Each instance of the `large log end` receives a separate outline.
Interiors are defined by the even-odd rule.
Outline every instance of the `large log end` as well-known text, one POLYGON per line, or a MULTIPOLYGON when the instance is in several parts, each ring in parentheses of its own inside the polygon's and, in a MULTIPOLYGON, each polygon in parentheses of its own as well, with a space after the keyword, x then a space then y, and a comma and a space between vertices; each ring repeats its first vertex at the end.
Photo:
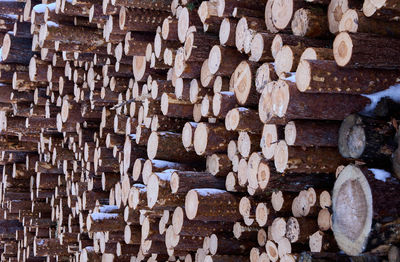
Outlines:
POLYGON ((372 198, 371 189, 366 178, 360 169, 354 165, 348 165, 343 169, 335 183, 333 191, 333 220, 332 229, 339 248, 349 255, 355 256, 360 254, 363 250, 366 244, 371 228, 373 211, 372 204, 372 198))

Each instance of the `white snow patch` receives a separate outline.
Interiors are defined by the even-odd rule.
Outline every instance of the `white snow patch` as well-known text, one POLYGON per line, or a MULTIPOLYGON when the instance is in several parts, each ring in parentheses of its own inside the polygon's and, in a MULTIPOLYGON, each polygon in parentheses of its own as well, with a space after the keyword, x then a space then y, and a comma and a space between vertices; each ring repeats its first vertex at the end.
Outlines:
POLYGON ((96 221, 97 220, 111 219, 119 217, 118 216, 118 214, 114 213, 104 213, 96 212, 91 214, 92 219, 96 221))
POLYGON ((363 95, 371 100, 371 104, 368 105, 363 111, 370 112, 375 109, 375 108, 380 100, 385 97, 389 97, 390 98, 394 101, 400 103, 400 84, 397 84, 392 86, 385 90, 376 93, 365 95, 366 94, 363 95))
POLYGON ((38 4, 34 6, 33 9, 35 12, 36 13, 44 13, 46 9, 47 5, 48 4, 38 4))
POLYGON ((153 174, 156 174, 159 178, 160 179, 166 181, 170 181, 171 179, 172 173, 178 170, 172 169, 167 169, 162 172, 157 172, 153 174))
POLYGON ((49 10, 50 11, 54 11, 56 8, 56 3, 54 2, 55 3, 48 4, 47 7, 49 10))
POLYGON ((0 47, 0 62, 2 62, 2 54, 1 56, 2 52, 2 47, 0 47))
POLYGON ((204 188, 202 189, 194 189, 199 195, 204 196, 208 196, 210 195, 224 193, 228 191, 218 189, 210 188, 204 188))
POLYGON ((115 205, 104 205, 100 207, 99 208, 99 212, 102 213, 109 213, 115 210, 116 210, 120 209, 115 205))
POLYGON ((237 107, 239 108, 235 108, 240 112, 244 112, 250 110, 248 108, 242 107, 237 107))
POLYGON ((51 27, 59 27, 59 24, 56 23, 52 21, 47 21, 47 23, 46 24, 51 27))
POLYGON ((372 171, 376 180, 380 180, 384 182, 386 182, 386 179, 391 177, 391 174, 385 170, 372 168, 368 170, 372 171))
POLYGON ((157 133, 160 133, 158 134, 162 136, 165 135, 172 135, 176 134, 176 133, 168 131, 162 131, 157 133))
POLYGON ((174 162, 167 161, 161 160, 152 160, 152 163, 155 168, 164 168, 173 167, 177 164, 174 162))
POLYGON ((129 135, 133 141, 134 140, 136 139, 136 134, 129 134, 129 135))
POLYGON ((285 80, 293 82, 296 82, 296 74, 297 73, 293 72, 288 73, 291 75, 287 77, 286 76, 285 80))
POLYGON ((234 92, 230 91, 221 91, 220 94, 222 95, 223 94, 229 96, 233 96, 234 94, 234 92))
POLYGON ((142 184, 136 183, 138 184, 133 184, 133 187, 140 189, 141 188, 146 188, 146 186, 142 184))
POLYGON ((3 17, 15 20, 18 19, 18 15, 10 14, 2 14, 3 17))

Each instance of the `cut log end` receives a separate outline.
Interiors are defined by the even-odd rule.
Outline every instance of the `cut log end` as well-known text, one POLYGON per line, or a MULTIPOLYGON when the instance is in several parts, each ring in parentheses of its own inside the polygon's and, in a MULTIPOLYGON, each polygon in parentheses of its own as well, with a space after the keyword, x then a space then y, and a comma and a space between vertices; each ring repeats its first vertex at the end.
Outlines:
POLYGON ((245 35, 248 29, 248 26, 247 21, 245 17, 242 17, 238 22, 236 27, 235 36, 235 45, 237 49, 241 52, 242 52, 244 47, 245 35))
POLYGON ((201 68, 200 75, 200 81, 203 87, 208 87, 214 78, 214 74, 211 73, 209 69, 208 63, 208 59, 205 59, 203 63, 201 68))
POLYGON ((336 63, 340 66, 346 66, 349 62, 351 60, 353 48, 352 40, 348 33, 344 32, 340 32, 336 37, 333 43, 333 52, 336 63))
POLYGON ((147 149, 147 154, 149 158, 149 159, 153 160, 156 157, 158 148, 158 142, 159 140, 157 132, 152 132, 148 140, 147 149))
POLYGON ((266 225, 268 220, 268 209, 265 203, 259 203, 256 208, 256 211, 255 215, 256 221, 260 227, 262 227, 266 225))
POLYGON ((194 190, 190 190, 187 194, 185 198, 185 208, 186 216, 189 218, 187 219, 193 220, 196 216, 199 203, 197 192, 194 190))
POLYGON ((11 39, 9 34, 6 34, 4 37, 2 46, 1 51, 1 55, 2 61, 6 61, 11 48, 11 39))
POLYGON ((183 43, 185 42, 186 36, 189 26, 189 12, 187 8, 186 7, 182 9, 179 15, 178 22, 178 37, 180 42, 183 43))
POLYGON ((309 241, 309 245, 311 253, 312 252, 321 252, 323 240, 323 233, 320 231, 318 231, 316 232, 310 236, 309 241))
POLYGON ((296 129, 295 122, 293 121, 291 121, 286 124, 284 132, 285 134, 285 140, 288 146, 294 145, 294 144, 296 140, 296 129))
POLYGON ((292 71, 293 62, 294 58, 293 53, 290 47, 286 45, 282 47, 282 48, 277 54, 275 60, 275 69, 278 76, 282 75, 283 73, 287 73, 292 71))
POLYGON ((341 19, 343 15, 348 9, 348 0, 334 0, 332 1, 331 1, 328 7, 328 14, 327 12, 328 17, 329 31, 334 34, 338 32, 339 28, 339 24, 341 19))
POLYGON ((153 174, 149 177, 149 179, 147 185, 147 206, 150 208, 152 208, 156 203, 158 199, 159 187, 159 180, 157 175, 153 174))
POLYGON ((218 70, 222 61, 222 57, 221 48, 219 45, 214 45, 210 51, 208 61, 208 65, 210 73, 215 74, 218 70))
POLYGON ((270 240, 268 240, 266 244, 266 250, 268 257, 270 260, 271 261, 277 261, 279 258, 279 254, 278 249, 275 244, 275 243, 270 240))
POLYGON ((261 93, 263 89, 267 86, 267 84, 271 82, 273 76, 271 75, 272 69, 273 71, 274 70, 272 64, 268 63, 263 63, 257 70, 255 80, 255 85, 258 92, 261 93))
POLYGON ((246 102, 250 92, 250 90, 252 86, 252 73, 249 65, 247 61, 242 61, 237 67, 234 72, 232 76, 233 78, 233 82, 234 92, 237 100, 240 105, 244 105, 246 102))
POLYGON ((262 137, 260 144, 264 157, 268 159, 272 159, 276 153, 277 149, 278 134, 276 125, 272 124, 265 124, 263 128, 262 137))
POLYGON ((195 131, 194 136, 194 143, 193 141, 195 152, 199 155, 203 155, 205 152, 207 147, 208 135, 207 125, 204 123, 199 123, 195 131))
POLYGON ((293 12, 293 1, 289 0, 274 0, 272 4, 272 20, 274 24, 274 26, 278 29, 285 29, 290 22, 292 18, 293 12))
POLYGON ((357 158, 361 156, 366 146, 366 136, 363 127, 358 124, 362 122, 359 116, 355 115, 351 115, 347 117, 342 123, 339 130, 339 142, 338 140, 339 151, 343 157, 357 158))
POLYGON ((262 56, 264 51, 270 52, 268 51, 270 50, 264 50, 264 40, 261 34, 257 32, 251 42, 251 57, 250 57, 252 61, 258 61, 260 60, 262 56))
POLYGON ((283 205, 284 201, 283 195, 282 191, 276 191, 278 192, 273 192, 271 198, 271 202, 272 206, 275 211, 280 211, 283 205))
POLYGON ((247 197, 242 197, 239 203, 239 211, 242 216, 246 217, 250 217, 250 211, 252 207, 252 204, 249 198, 247 197))
POLYGON ((331 196, 329 192, 325 190, 322 192, 321 193, 319 197, 319 205, 323 208, 327 208, 331 206, 332 204, 331 196))
POLYGON ((332 196, 333 204, 333 220, 332 229, 338 245, 346 254, 355 256, 360 254, 364 248, 370 232, 372 223, 372 198, 371 189, 366 178, 360 169, 353 165, 348 165, 343 169, 335 183, 332 196))
POLYGON ((294 35, 301 36, 305 36, 306 32, 307 33, 309 18, 308 20, 307 10, 303 8, 301 8, 294 13, 291 25, 291 29, 292 29, 294 35))
POLYGON ((174 211, 172 218, 172 224, 173 232, 178 235, 181 231, 183 226, 184 218, 184 212, 182 208, 183 207, 177 207, 174 211))
POLYGON ((318 225, 320 229, 320 230, 325 231, 330 229, 332 224, 331 214, 327 208, 322 208, 318 214, 317 223, 318 221, 318 225))
POLYGON ((343 15, 341 21, 340 19, 339 28, 339 32, 349 32, 356 33, 358 29, 358 16, 357 11, 353 9, 348 9, 343 15))
POLYGON ((220 169, 220 163, 219 165, 220 157, 217 155, 219 154, 212 154, 207 160, 207 164, 208 170, 211 174, 215 175, 219 173, 220 169))
POLYGON ((146 57, 144 56, 134 56, 133 59, 132 67, 133 69, 133 73, 136 81, 140 81, 143 77, 145 73, 146 69, 146 57))
POLYGON ((225 45, 228 41, 229 40, 230 32, 231 28, 229 19, 228 18, 224 18, 221 23, 219 33, 219 37, 220 43, 221 45, 225 45))
POLYGON ((377 8, 372 2, 373 1, 368 0, 365 0, 363 3, 363 5, 362 10, 364 14, 366 17, 370 17, 376 12, 377 8))
POLYGON ((299 64, 299 65, 296 72, 296 83, 298 90, 302 92, 306 91, 310 84, 311 80, 311 69, 309 64, 307 60, 302 60, 299 64))

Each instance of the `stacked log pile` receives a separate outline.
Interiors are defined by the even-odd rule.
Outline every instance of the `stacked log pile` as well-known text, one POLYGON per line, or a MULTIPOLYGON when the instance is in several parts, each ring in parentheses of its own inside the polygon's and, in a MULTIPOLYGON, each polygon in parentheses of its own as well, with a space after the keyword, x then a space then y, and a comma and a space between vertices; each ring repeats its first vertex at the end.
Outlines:
POLYGON ((0 233, 2 261, 252 261, 352 261, 354 255, 370 261, 398 261, 400 240, 399 201, 395 198, 399 188, 400 153, 398 147, 398 104, 389 98, 380 101, 370 117, 357 114, 375 99, 371 94, 391 88, 400 80, 400 46, 397 2, 388 0, 386 4, 367 0, 363 3, 334 0, 329 1, 145 0, 106 0, 102 2, 86 0, 0 1, 0 38, 2 42, 0 67, 1 179, 0 196, 1 208, 0 233))

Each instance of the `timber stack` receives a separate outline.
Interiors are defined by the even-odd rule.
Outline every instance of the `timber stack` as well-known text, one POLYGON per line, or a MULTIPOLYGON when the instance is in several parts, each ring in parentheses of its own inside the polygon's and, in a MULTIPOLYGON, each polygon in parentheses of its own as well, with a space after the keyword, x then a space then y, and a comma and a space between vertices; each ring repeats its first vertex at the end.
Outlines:
POLYGON ((249 1, 227 0, 102 0, 12 0, 0 2, 0 40, 2 44, 0 67, 0 171, 0 239, 1 261, 176 261, 195 262, 342 261, 400 261, 400 228, 400 158, 398 122, 400 118, 399 94, 400 68, 400 4, 398 0, 259 0, 249 1))

